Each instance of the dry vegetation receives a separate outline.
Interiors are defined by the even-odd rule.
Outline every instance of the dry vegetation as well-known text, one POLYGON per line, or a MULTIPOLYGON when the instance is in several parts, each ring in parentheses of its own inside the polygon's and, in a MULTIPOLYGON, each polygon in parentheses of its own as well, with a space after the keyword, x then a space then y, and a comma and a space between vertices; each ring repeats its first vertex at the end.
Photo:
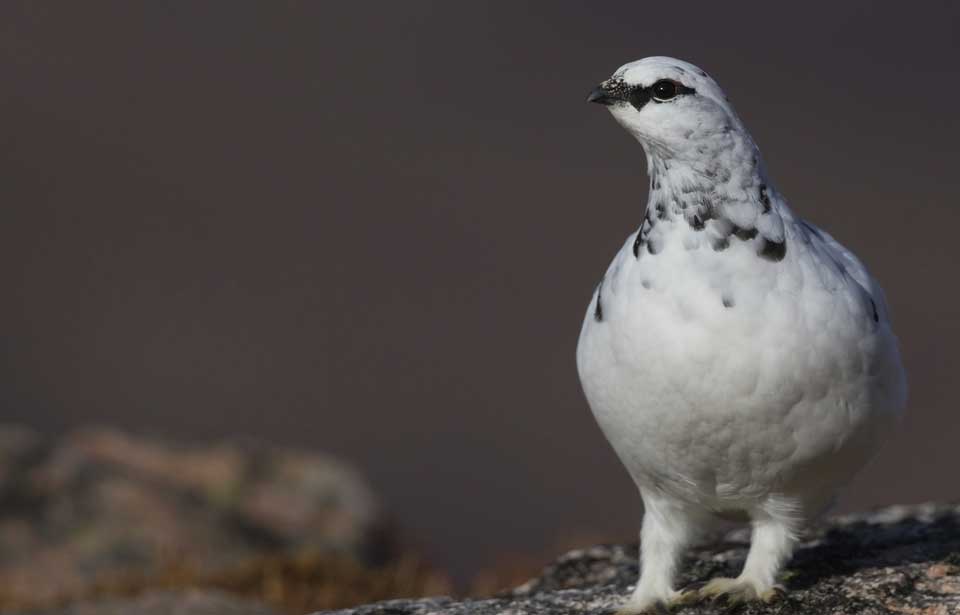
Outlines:
POLYGON ((445 575, 433 571, 417 558, 408 557, 379 568, 366 568, 352 560, 311 554, 296 556, 259 557, 243 562, 232 568, 212 573, 201 573, 188 567, 171 566, 159 574, 148 576, 134 574, 102 579, 80 593, 64 594, 37 602, 23 595, 11 595, 0 588, 0 611, 19 611, 52 608, 79 601, 135 596, 148 590, 215 589, 264 602, 279 611, 297 615, 320 610, 346 607, 366 602, 401 597, 415 597, 449 594, 452 588, 445 575))

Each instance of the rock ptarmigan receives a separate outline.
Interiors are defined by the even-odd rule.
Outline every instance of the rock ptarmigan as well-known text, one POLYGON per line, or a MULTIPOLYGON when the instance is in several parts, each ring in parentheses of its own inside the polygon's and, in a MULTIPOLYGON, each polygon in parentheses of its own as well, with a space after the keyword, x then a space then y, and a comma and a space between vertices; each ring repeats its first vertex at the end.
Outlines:
POLYGON ((802 525, 826 509, 837 493, 867 461, 906 406, 906 380, 882 291, 857 257, 828 234, 795 215, 772 182, 754 142, 717 83, 701 69, 670 57, 651 57, 624 65, 589 94, 588 101, 602 104, 645 149, 650 185, 646 212, 639 229, 628 237, 593 293, 576 350, 582 388, 599 425, 638 486, 645 508, 641 532, 641 576, 620 613, 639 613, 689 600, 723 596, 729 601, 772 600, 782 591, 776 577, 791 554, 802 525), (676 591, 674 577, 681 553, 699 531, 720 517, 751 522, 751 549, 739 577, 714 579, 698 590, 676 591))

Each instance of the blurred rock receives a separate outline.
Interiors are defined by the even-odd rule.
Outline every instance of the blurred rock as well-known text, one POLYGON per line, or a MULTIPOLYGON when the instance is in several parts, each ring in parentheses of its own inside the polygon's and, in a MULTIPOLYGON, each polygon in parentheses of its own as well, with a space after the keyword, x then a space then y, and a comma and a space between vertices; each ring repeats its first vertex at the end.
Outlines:
MULTIPOLYGON (((347 466, 323 455, 271 448, 243 442, 189 445, 137 437, 110 430, 87 430, 50 441, 25 428, 0 427, 0 609, 38 607, 105 592, 104 587, 128 588, 127 594, 153 586, 188 586, 191 578, 226 584, 234 577, 267 578, 262 566, 283 566, 275 558, 314 562, 316 569, 354 572, 383 564, 395 556, 376 500, 363 480, 347 466)), ((305 579, 313 573, 298 571, 305 579)))
POLYGON ((42 615, 278 615, 276 611, 262 603, 250 600, 243 600, 222 592, 190 590, 179 592, 150 592, 136 598, 118 599, 109 599, 71 604, 61 608, 44 611, 42 615))
MULTIPOLYGON (((865 514, 831 518, 807 537, 789 565, 784 580, 789 593, 774 605, 749 604, 735 609, 738 614, 775 613, 785 615, 819 613, 835 615, 889 615, 896 614, 941 615, 960 613, 960 506, 928 505, 892 507, 865 514)), ((459 615, 604 613, 617 606, 628 594, 638 575, 637 546, 611 545, 571 551, 545 569, 541 575, 493 599, 456 601, 447 597, 418 600, 394 600, 336 612, 340 615, 415 615, 440 614, 459 615)), ((706 546, 692 550, 682 570, 681 585, 721 576, 736 576, 745 558, 750 534, 739 529, 706 546)), ((723 605, 707 603, 674 609, 674 613, 700 614, 724 612, 723 605)))

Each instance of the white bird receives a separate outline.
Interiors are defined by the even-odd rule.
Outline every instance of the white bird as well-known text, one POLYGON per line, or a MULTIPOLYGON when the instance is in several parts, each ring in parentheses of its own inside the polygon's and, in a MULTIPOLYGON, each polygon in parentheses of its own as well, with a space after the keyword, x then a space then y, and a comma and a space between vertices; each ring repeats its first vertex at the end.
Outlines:
POLYGON ((644 221, 617 253, 591 299, 579 338, 576 361, 584 393, 600 427, 639 488, 645 511, 641 532, 641 576, 621 613, 632 614, 704 597, 772 601, 783 589, 776 582, 804 524, 828 507, 841 487, 866 463, 906 406, 906 380, 882 291, 856 256, 825 232, 795 216, 769 177, 756 145, 716 82, 695 65, 667 57, 650 57, 624 65, 590 94, 588 101, 602 104, 644 148, 651 183, 644 221), (673 584, 681 552, 701 530, 718 518, 748 520, 752 527, 751 548, 739 577, 714 579, 699 590, 676 591, 673 584))

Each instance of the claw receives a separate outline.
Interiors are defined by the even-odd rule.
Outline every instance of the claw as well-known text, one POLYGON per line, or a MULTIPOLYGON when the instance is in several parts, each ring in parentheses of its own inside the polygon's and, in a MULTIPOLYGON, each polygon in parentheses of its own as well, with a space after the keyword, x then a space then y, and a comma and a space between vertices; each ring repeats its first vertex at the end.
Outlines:
POLYGON ((731 606, 736 606, 748 602, 759 600, 765 603, 771 603, 781 598, 787 593, 783 586, 777 585, 765 590, 760 590, 752 583, 746 579, 720 578, 715 578, 698 590, 699 597, 708 598, 715 603, 721 602, 731 606))
POLYGON ((763 602, 769 604, 785 598, 787 591, 782 585, 774 585, 772 588, 762 593, 759 597, 763 602))
POLYGON ((702 587, 705 583, 694 583, 678 591, 675 597, 670 602, 670 606, 682 606, 694 604, 700 601, 701 597, 699 591, 700 587, 702 587))

